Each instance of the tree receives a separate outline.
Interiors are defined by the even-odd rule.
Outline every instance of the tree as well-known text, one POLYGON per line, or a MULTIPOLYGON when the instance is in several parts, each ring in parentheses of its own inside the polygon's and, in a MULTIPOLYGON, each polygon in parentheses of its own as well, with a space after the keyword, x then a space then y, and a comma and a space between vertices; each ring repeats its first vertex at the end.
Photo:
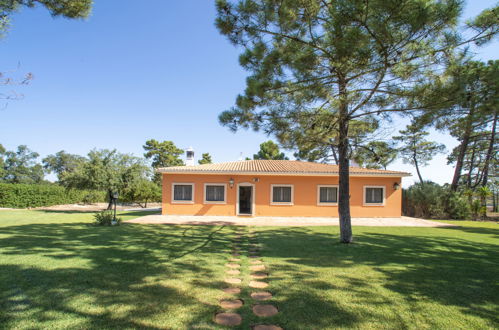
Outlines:
POLYGON ((94 0, 70 0, 72 1, 64 0, 0 0, 0 37, 5 34, 9 27, 10 16, 22 7, 27 7, 31 8, 36 6, 39 3, 49 10, 52 16, 61 16, 74 19, 82 18, 86 18, 90 13, 93 1, 94 0))
POLYGON ((254 160, 288 160, 284 153, 280 152, 279 147, 277 144, 270 140, 260 144, 260 149, 257 154, 254 154, 253 157, 254 160))
POLYGON ((149 180, 145 179, 141 179, 133 182, 124 192, 123 199, 131 202, 135 202, 142 206, 142 207, 147 208, 147 203, 151 201, 161 201, 161 187, 155 183, 149 180))
POLYGON ((418 125, 412 124, 407 126, 405 130, 401 130, 398 132, 402 135, 393 137, 394 141, 400 141, 403 145, 398 149, 404 162, 410 164, 415 167, 420 182, 423 182, 420 170, 420 167, 427 166, 429 161, 437 154, 445 152, 445 146, 431 141, 428 141, 424 138, 430 134, 424 131, 418 125))
MULTIPOLYGON (((185 165, 183 161, 180 157, 184 152, 184 150, 179 148, 171 141, 164 141, 160 142, 154 139, 149 139, 143 147, 146 153, 144 154, 145 158, 153 160, 151 164, 153 168, 176 166, 181 166, 185 165)), ((159 184, 161 184, 161 173, 155 173, 154 177, 154 181, 159 184)))
POLYGON ((377 169, 386 169, 388 165, 392 163, 397 157, 398 152, 396 148, 388 142, 382 141, 372 141, 358 148, 357 149, 352 158, 362 167, 377 169))
MULTIPOLYGON (((244 49, 239 62, 250 74, 244 94, 237 97, 236 106, 220 115, 220 122, 233 130, 250 127, 278 137, 287 132, 293 132, 299 125, 298 117, 307 118, 310 123, 327 118, 330 132, 337 132, 338 143, 340 242, 348 243, 352 241, 349 195, 349 156, 350 148, 349 129, 351 121, 369 118, 384 120, 394 114, 425 108, 420 106, 414 108, 408 100, 424 92, 420 87, 425 80, 436 78, 444 54, 462 42, 456 32, 456 26, 462 7, 460 0, 425 1, 411 0, 342 0, 338 1, 310 0, 301 1, 247 0, 232 1, 217 0, 217 28, 234 44, 244 49)), ((489 40, 497 31, 497 23, 490 12, 471 23, 478 32, 466 42, 489 40)))
POLYGON ((85 157, 79 155, 67 153, 63 149, 55 154, 49 155, 42 159, 43 167, 48 173, 53 173, 57 174, 59 182, 62 176, 67 173, 72 172, 83 162, 85 161, 85 157))
POLYGON ((10 183, 39 183, 43 181, 44 175, 42 166, 37 161, 39 154, 31 150, 25 145, 19 145, 16 151, 8 151, 4 152, 5 158, 3 168, 4 172, 3 181, 10 183))
POLYGON ((121 195, 123 194, 138 181, 147 179, 151 172, 144 163, 143 159, 126 154, 119 153, 115 150, 105 150, 93 150, 88 153, 87 161, 81 162, 75 170, 71 172, 66 172, 62 175, 61 182, 64 186, 69 188, 88 189, 106 191, 109 197, 108 209, 111 209, 113 200, 113 193, 117 192, 121 195))
MULTIPOLYGON (((497 110, 499 106, 499 100, 497 96, 499 91, 499 60, 487 62, 471 61, 462 55, 458 57, 452 56, 445 74, 446 82, 436 93, 443 94, 446 100, 442 105, 424 114, 419 120, 430 124, 441 130, 447 131, 460 142, 459 146, 452 156, 455 167, 451 188, 454 192, 458 189, 464 167, 465 159, 476 138, 481 139, 485 130, 490 129, 492 133, 489 137, 489 151, 486 157, 489 163, 492 157, 497 119, 497 110)), ((487 169, 484 176, 485 186, 488 179, 487 169)))
POLYGON ((210 164, 212 163, 212 159, 210 154, 208 153, 203 153, 202 155, 202 159, 201 159, 197 162, 200 164, 210 164))

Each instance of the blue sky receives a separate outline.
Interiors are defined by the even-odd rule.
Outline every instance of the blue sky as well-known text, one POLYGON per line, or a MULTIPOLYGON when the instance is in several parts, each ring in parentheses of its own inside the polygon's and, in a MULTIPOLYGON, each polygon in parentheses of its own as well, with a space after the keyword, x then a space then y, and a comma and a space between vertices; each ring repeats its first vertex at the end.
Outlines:
MULTIPOLYGON (((27 86, 2 87, 3 93, 11 89, 24 95, 23 99, 10 102, 0 109, 0 142, 8 149, 14 149, 17 145, 26 144, 42 156, 64 150, 72 153, 85 154, 92 148, 115 148, 122 152, 143 155, 142 146, 147 139, 172 140, 181 148, 193 146, 198 157, 203 152, 210 152, 215 162, 237 160, 241 152, 246 156, 250 156, 257 151, 260 143, 268 139, 265 135, 249 131, 240 131, 234 134, 218 124, 217 115, 233 105, 236 95, 244 90, 246 73, 238 66, 238 51, 214 27, 215 12, 213 1, 175 1, 153 0, 144 1, 96 0, 91 17, 77 21, 51 17, 44 8, 24 9, 13 16, 11 31, 0 43, 0 71, 11 71, 11 75, 19 76, 27 72, 33 72, 34 80, 27 86)), ((422 169, 424 177, 440 183, 451 181, 452 168, 446 165, 445 155, 434 159, 428 167, 422 169)), ((483 9, 494 5, 494 1, 476 0, 466 6, 465 17, 474 16, 483 9)), ((497 42, 478 51, 478 58, 485 60, 498 58, 499 49, 497 42)), ((431 138, 446 144, 450 151, 457 142, 446 135, 433 132, 431 138)), ((412 168, 398 161, 389 167, 416 173, 412 168)), ((396 121, 393 130, 403 129, 403 122, 396 121)), ((412 183, 414 176, 405 180, 404 185, 412 183)))

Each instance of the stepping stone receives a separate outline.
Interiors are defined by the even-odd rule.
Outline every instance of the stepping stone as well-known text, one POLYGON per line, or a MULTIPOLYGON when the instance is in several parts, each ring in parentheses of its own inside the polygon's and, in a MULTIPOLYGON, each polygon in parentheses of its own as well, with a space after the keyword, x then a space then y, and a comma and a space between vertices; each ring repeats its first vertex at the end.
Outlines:
POLYGON ((252 274, 251 273, 251 278, 256 279, 258 280, 267 278, 268 276, 268 274, 263 272, 257 272, 252 274))
POLYGON ((265 270, 265 266, 263 265, 253 265, 248 268, 252 271, 261 271, 265 270))
POLYGON ((215 323, 226 326, 235 326, 240 325, 242 321, 242 317, 239 314, 235 313, 219 313, 215 315, 215 323))
POLYGON ((239 294, 241 291, 241 289, 236 287, 230 287, 222 289, 225 293, 230 294, 239 294))
POLYGON ((237 309, 243 306, 244 302, 240 299, 236 299, 234 300, 221 300, 220 302, 220 306, 225 309, 237 309))
POLYGON ((224 266, 231 268, 240 268, 240 265, 235 263, 228 263, 224 266))
POLYGON ((241 279, 237 278, 225 278, 224 282, 231 284, 239 284, 243 281, 241 279))
POLYGON ((256 325, 251 328, 254 330, 282 330, 284 329, 280 327, 275 325, 256 325))
POLYGON ((252 288, 256 288, 261 289, 268 287, 269 284, 265 282, 259 281, 255 281, 253 280, 249 282, 249 286, 252 288))
POLYGON ((260 317, 269 317, 277 314, 278 313, 278 309, 275 306, 271 305, 254 305, 252 309, 254 314, 260 317))
POLYGON ((239 275, 240 273, 240 271, 236 269, 229 269, 231 270, 227 270, 226 273, 226 274, 233 275, 239 275))
POLYGON ((261 291, 259 292, 255 292, 251 293, 251 298, 261 301, 268 300, 272 298, 272 294, 269 292, 265 291, 261 291))
POLYGON ((253 264, 262 264, 262 262, 263 261, 259 260, 253 259, 255 260, 250 260, 250 263, 253 264))
POLYGON ((239 262, 242 260, 239 258, 230 258, 229 261, 232 262, 239 262))

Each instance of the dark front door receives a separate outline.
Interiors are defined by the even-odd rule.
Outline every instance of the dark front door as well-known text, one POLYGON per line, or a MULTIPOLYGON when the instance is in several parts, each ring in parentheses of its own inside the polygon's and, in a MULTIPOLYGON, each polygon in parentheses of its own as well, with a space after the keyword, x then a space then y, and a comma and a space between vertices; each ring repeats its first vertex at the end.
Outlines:
POLYGON ((252 213, 252 187, 250 186, 240 186, 239 189, 239 214, 247 214, 251 215, 252 213))

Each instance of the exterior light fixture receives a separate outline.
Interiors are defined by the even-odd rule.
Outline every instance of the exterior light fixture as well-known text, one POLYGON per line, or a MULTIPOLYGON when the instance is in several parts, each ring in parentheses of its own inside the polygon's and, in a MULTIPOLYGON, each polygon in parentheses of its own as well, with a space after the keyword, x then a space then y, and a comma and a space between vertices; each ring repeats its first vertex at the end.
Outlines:
POLYGON ((229 183, 230 188, 233 188, 234 184, 234 179, 232 178, 230 178, 229 183))
POLYGON ((397 182, 396 181, 393 185, 393 189, 395 190, 399 190, 400 188, 400 184, 397 182))

